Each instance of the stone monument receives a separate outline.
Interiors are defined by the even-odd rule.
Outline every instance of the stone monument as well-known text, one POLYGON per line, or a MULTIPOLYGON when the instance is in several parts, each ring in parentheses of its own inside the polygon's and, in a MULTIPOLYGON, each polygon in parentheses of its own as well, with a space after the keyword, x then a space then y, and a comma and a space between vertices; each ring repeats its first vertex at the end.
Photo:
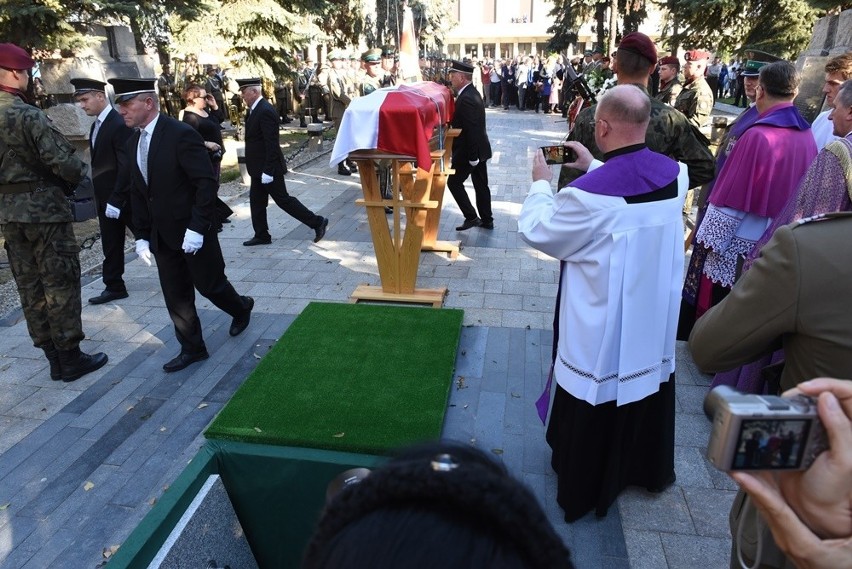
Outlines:
POLYGON ((802 114, 809 122, 813 121, 823 108, 825 98, 822 89, 824 82, 824 67, 829 59, 852 50, 852 10, 845 10, 839 14, 829 15, 819 19, 814 27, 812 39, 806 50, 799 57, 796 66, 802 77, 799 93, 794 102, 802 114))

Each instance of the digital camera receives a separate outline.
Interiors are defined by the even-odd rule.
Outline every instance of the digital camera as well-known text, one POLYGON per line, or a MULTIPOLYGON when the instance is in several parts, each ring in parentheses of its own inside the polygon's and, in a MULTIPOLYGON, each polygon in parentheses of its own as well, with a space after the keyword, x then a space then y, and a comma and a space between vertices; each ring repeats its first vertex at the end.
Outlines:
POLYGON ((803 395, 787 398, 778 396, 745 394, 727 386, 719 386, 708 393, 704 400, 704 410, 713 422, 707 453, 708 460, 717 468, 724 471, 775 470, 806 470, 819 454, 828 448, 828 439, 817 413, 816 399, 803 395))

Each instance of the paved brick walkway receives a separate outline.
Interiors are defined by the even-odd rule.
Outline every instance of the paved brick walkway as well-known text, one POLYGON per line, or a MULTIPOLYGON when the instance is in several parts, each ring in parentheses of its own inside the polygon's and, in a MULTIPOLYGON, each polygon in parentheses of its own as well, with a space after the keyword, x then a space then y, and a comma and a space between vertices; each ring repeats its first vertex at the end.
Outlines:
MULTIPOLYGON (((229 317, 197 298, 211 359, 166 376, 160 367, 179 351, 154 271, 135 259, 126 268, 130 298, 112 304, 84 307, 85 350, 108 352, 111 361, 103 369, 71 384, 49 381, 43 354, 32 347, 22 320, 8 317, 0 335, 0 566, 6 568, 93 567, 102 562, 102 549, 121 543, 204 442, 200 434, 268 348, 311 300, 345 302, 358 283, 379 284, 365 214, 353 204, 361 192, 357 179, 338 176, 323 158, 290 172, 287 187, 309 207, 332 219, 324 242, 311 244, 312 232, 271 205, 269 212, 272 246, 245 248, 240 243, 251 235, 247 198, 232 203, 237 218, 220 235, 228 275, 239 292, 256 297, 255 313, 250 327, 239 338, 228 337, 229 317)), ((456 233, 453 229, 462 219, 450 196, 445 204, 440 238, 459 238, 464 246, 457 261, 435 254, 422 255, 418 286, 449 286, 446 306, 465 309, 465 322, 444 432, 445 437, 471 442, 501 458, 512 472, 532 488, 573 553, 578 567, 727 568, 729 537, 726 520, 735 485, 702 458, 710 427, 700 407, 709 380, 695 369, 684 346, 679 347, 677 380, 676 485, 656 497, 638 489, 625 492, 604 520, 588 517, 568 526, 555 503, 555 478, 549 467, 549 453, 533 403, 541 392, 552 340, 550 329, 559 264, 525 246, 518 237, 516 218, 530 181, 530 160, 539 145, 559 143, 566 125, 553 115, 488 110, 488 125, 495 156, 489 165, 496 229, 456 233)), ((84 299, 101 291, 99 280, 83 288, 84 299)))

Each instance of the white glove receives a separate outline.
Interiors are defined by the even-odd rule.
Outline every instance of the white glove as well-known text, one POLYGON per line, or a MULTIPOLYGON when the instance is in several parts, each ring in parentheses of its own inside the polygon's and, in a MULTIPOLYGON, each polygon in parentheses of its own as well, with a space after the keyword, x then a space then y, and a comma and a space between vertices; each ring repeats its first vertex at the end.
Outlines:
POLYGON ((472 167, 476 167, 479 163, 480 162, 478 158, 477 160, 469 161, 469 163, 472 167))
POLYGON ((107 203, 105 214, 106 217, 112 219, 118 219, 120 216, 121 210, 107 203))
POLYGON ((262 175, 261 180, 262 184, 268 184, 272 182, 273 181, 273 177, 265 173, 262 173, 262 175))
POLYGON ((203 246, 203 235, 187 228, 182 246, 183 252, 190 254, 194 254, 203 246))
POLYGON ((149 267, 152 265, 152 256, 149 245, 149 241, 142 239, 137 239, 135 243, 135 247, 138 257, 142 259, 149 267))

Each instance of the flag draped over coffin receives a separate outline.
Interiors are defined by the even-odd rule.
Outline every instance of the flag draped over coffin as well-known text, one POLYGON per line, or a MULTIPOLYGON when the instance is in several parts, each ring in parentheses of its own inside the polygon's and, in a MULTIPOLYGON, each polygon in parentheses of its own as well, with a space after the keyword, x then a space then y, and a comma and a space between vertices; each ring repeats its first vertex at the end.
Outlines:
POLYGON ((367 96, 354 99, 344 114, 329 163, 333 166, 344 160, 350 152, 357 150, 373 150, 415 157, 418 168, 428 170, 431 166, 431 153, 429 141, 436 126, 450 123, 454 109, 454 100, 448 88, 433 82, 420 82, 379 89, 367 96))

